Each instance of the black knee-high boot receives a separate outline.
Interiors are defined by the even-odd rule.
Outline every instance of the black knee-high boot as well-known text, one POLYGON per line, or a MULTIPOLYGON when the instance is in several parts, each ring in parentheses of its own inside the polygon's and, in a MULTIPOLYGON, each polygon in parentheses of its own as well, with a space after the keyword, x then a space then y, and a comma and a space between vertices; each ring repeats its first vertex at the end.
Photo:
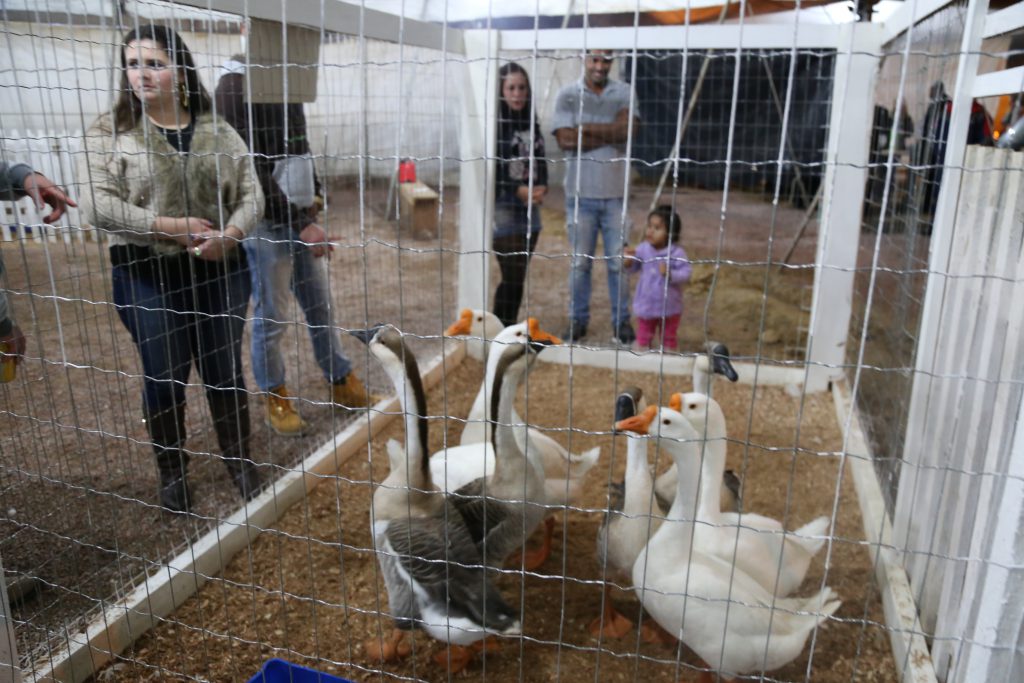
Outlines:
POLYGON ((159 498, 162 506, 171 512, 189 512, 191 505, 191 498, 186 476, 189 456, 183 449, 186 437, 184 425, 185 405, 182 404, 148 415, 146 419, 148 428, 153 444, 160 479, 159 498))
POLYGON ((243 389, 231 389, 223 390, 210 388, 206 391, 216 434, 226 467, 241 495, 247 501, 252 499, 258 492, 261 486, 261 478, 257 467, 250 457, 250 438, 251 430, 247 392, 243 389))

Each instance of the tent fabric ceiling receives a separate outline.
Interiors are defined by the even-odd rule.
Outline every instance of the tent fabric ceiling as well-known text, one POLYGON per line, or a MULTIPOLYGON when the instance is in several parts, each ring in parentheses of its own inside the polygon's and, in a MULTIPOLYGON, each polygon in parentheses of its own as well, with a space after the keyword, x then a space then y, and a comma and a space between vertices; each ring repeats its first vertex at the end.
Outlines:
MULTIPOLYGON (((529 16, 562 17, 568 14, 578 16, 586 14, 594 18, 592 25, 607 25, 632 22, 631 17, 637 13, 643 14, 643 24, 684 24, 689 9, 689 22, 694 24, 717 21, 723 0, 555 0, 531 0, 527 2, 497 2, 493 0, 349 0, 349 4, 421 21, 441 23, 468 23, 486 20, 529 16), (598 19, 602 16, 621 15, 621 20, 611 21, 598 19)), ((13 16, 29 18, 33 16, 88 16, 113 20, 116 3, 111 0, 1 0, 6 12, 13 16)), ((155 20, 234 20, 238 16, 216 11, 218 0, 209 0, 209 9, 192 7, 163 0, 129 0, 123 4, 130 14, 155 20)), ((796 0, 745 0, 746 17, 756 17, 779 12, 793 12, 797 6, 796 0)), ((829 4, 842 6, 851 4, 830 0, 803 0, 800 4, 801 10, 829 4)), ((812 19, 816 21, 848 20, 841 10, 812 19)), ((740 8, 740 1, 730 2, 729 17, 735 20, 740 8)), ((321 0, 326 3, 334 3, 340 0, 321 0)))
MULTIPOLYGON (((561 17, 568 15, 624 15, 628 17, 638 12, 651 20, 643 23, 670 24, 684 24, 688 10, 690 23, 700 23, 717 20, 723 4, 722 0, 570 0, 536 0, 518 3, 500 3, 491 0, 363 0, 367 8, 429 22, 463 23, 491 19, 530 16, 561 17)), ((796 0, 746 0, 745 5, 748 16, 793 11, 797 6, 796 0)), ((836 0, 804 0, 800 3, 801 9, 820 5, 836 4, 836 0)), ((738 0, 730 3, 728 16, 734 18, 739 14, 740 4, 738 0)))

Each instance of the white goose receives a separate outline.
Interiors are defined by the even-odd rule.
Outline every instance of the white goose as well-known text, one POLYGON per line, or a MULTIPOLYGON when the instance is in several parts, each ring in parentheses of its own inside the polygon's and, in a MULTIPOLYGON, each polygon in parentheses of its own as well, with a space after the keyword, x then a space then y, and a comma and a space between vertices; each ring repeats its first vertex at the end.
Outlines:
MULTIPOLYGON (((627 462, 621 492, 613 490, 611 505, 599 530, 597 541, 597 557, 599 564, 605 566, 607 579, 626 584, 631 581, 632 568, 638 555, 646 545, 651 535, 659 528, 665 513, 658 506, 653 494, 654 480, 648 463, 646 438, 640 437, 627 431, 627 462)), ((632 629, 632 622, 612 606, 610 587, 606 583, 603 613, 590 624, 590 632, 593 637, 622 638, 632 629)), ((643 406, 643 392, 637 387, 627 387, 617 396, 615 410, 615 423, 634 417, 643 406)), ((650 620, 644 623, 644 641, 661 643, 663 634, 649 628, 650 620)), ((612 484, 618 490, 620 485, 612 484)))
MULTIPOLYGON (((777 598, 748 574, 717 556, 700 553, 693 537, 700 525, 693 520, 693 510, 697 507, 701 462, 699 435, 687 419, 674 410, 650 406, 641 416, 618 423, 616 427, 673 440, 666 449, 679 467, 678 489, 667 518, 639 555, 632 569, 634 589, 646 610, 660 626, 683 641, 726 682, 738 676, 776 670, 799 656, 811 632, 841 606, 827 586, 811 598, 777 598)), ((716 680, 710 672, 703 671, 700 681, 716 680)))
MULTIPOLYGON (((714 375, 722 375, 731 382, 738 381, 738 374, 731 363, 730 351, 723 343, 710 341, 705 344, 705 352, 696 356, 691 373, 694 392, 712 396, 714 375)), ((659 504, 664 509, 668 509, 671 505, 677 487, 677 469, 673 463, 667 470, 656 478, 655 489, 659 504)), ((741 489, 741 482, 732 470, 726 470, 723 476, 721 498, 724 509, 735 512, 740 509, 741 489)))
MULTIPOLYGON (((491 398, 491 417, 496 425, 492 433, 491 446, 495 455, 495 467, 492 475, 474 480, 461 487, 451 495, 453 503, 462 516, 471 535, 482 551, 484 564, 490 567, 500 567, 511 553, 524 548, 526 540, 547 515, 543 470, 536 453, 523 453, 516 440, 512 413, 517 391, 526 371, 540 349, 554 338, 544 334, 536 339, 527 334, 492 350, 488 363, 493 366, 494 394, 491 398)), ((550 553, 550 540, 541 551, 524 553, 523 562, 527 569, 537 568, 550 553)), ((512 326, 505 331, 514 331, 512 326)))
POLYGON ((392 439, 386 444, 391 471, 375 490, 370 513, 377 555, 388 593, 389 608, 396 625, 388 638, 368 640, 365 645, 368 656, 386 662, 409 653, 409 644, 403 642, 407 632, 417 627, 450 648, 434 657, 437 663, 457 671, 465 667, 472 655, 464 646, 479 642, 491 634, 514 635, 522 632, 518 616, 493 585, 482 566, 480 550, 451 502, 433 485, 425 456, 428 431, 425 396, 416 359, 397 329, 389 326, 351 332, 364 341, 392 380, 399 397, 405 421, 405 446, 392 439))
MULTIPOLYGON (((537 450, 541 457, 545 473, 545 486, 549 502, 553 506, 568 506, 577 504, 587 474, 600 458, 600 447, 596 447, 578 455, 571 453, 542 431, 532 427, 516 430, 516 437, 521 449, 526 450, 527 438, 531 448, 537 450)), ((487 311, 464 309, 459 319, 446 330, 446 336, 468 336, 472 339, 482 339, 494 347, 494 342, 503 329, 497 317, 487 311)), ((492 393, 493 376, 488 373, 475 398, 460 439, 460 445, 486 443, 490 441, 491 423, 486 418, 486 400, 492 393)), ((493 454, 483 459, 476 459, 464 462, 453 468, 450 461, 448 476, 455 488, 473 479, 489 475, 494 468, 493 454)), ((524 421, 513 408, 513 424, 522 425, 524 421)))
POLYGON ((737 566, 775 595, 787 596, 797 589, 803 581, 813 556, 823 547, 829 530, 829 517, 822 516, 791 532, 787 532, 777 520, 758 514, 721 512, 720 485, 725 464, 727 435, 725 419, 719 404, 709 396, 697 393, 672 395, 670 406, 684 416, 698 433, 704 433, 704 455, 700 481, 700 503, 697 510, 698 526, 695 537, 695 550, 708 554, 715 554, 731 564, 734 558, 737 566))

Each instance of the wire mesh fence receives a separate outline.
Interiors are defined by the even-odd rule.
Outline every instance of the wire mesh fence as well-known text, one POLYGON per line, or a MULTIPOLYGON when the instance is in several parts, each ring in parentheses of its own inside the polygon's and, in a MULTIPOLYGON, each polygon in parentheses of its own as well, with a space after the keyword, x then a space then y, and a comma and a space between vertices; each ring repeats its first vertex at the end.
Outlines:
MULTIPOLYGON (((405 19, 389 24, 367 7, 348 7, 364 24, 339 28, 331 2, 320 3, 320 25, 291 30, 262 16, 263 7, 140 2, 117 8, 48 2, 4 15, 2 160, 29 164, 65 189, 79 205, 50 228, 29 198, 4 204, 4 293, 29 344, 14 381, 0 387, 0 551, 9 597, 4 613, 25 679, 110 680, 248 680, 272 656, 350 680, 673 680, 705 671, 738 680, 811 681, 895 680, 920 663, 894 642, 935 635, 935 621, 908 624, 893 617, 885 552, 903 549, 935 560, 925 573, 940 574, 962 548, 901 546, 880 531, 855 472, 873 466, 890 517, 897 508, 931 263, 928 248, 941 179, 944 103, 934 82, 952 92, 968 10, 950 4, 882 47, 864 173, 864 202, 846 362, 832 378, 851 387, 869 445, 859 446, 840 401, 808 389, 815 306, 842 308, 843 294, 817 289, 822 253, 842 221, 820 211, 848 188, 828 182, 838 131, 842 57, 856 51, 837 38, 803 48, 800 13, 782 18, 774 47, 649 47, 639 38, 606 54, 612 81, 625 86, 628 124, 603 163, 628 168, 601 247, 584 256, 576 231, 589 210, 572 196, 579 162, 558 125, 560 91, 575 92, 581 116, 595 53, 578 48, 507 49, 490 29, 483 59, 454 28, 427 47, 436 25, 405 19), (631 344, 614 307, 615 238, 632 249, 659 238, 651 209, 662 203, 679 215, 688 276, 657 291, 681 291, 677 348, 668 332, 631 344), (486 347, 453 336, 493 339, 503 326, 478 310, 452 331, 467 298, 498 310, 500 285, 515 275, 511 255, 528 257, 516 319, 537 321, 486 347), (530 78, 524 144, 511 160, 503 153, 501 113, 509 97, 498 68, 519 63, 530 78), (517 181, 544 198, 522 210, 520 232, 540 231, 511 249, 497 243, 509 161, 528 169, 517 181), (513 542, 499 561, 488 555, 490 514, 507 514, 513 542), (585 334, 572 317, 581 263, 593 283, 585 334), (195 65, 179 72, 180 53, 147 30, 151 21, 176 28, 195 65), (739 381, 717 375, 711 342, 725 342, 739 381), (470 493, 444 481, 474 482, 488 456, 497 472, 470 493), (480 168, 487 197, 467 191, 469 168, 480 168), (459 286, 467 257, 480 266, 479 281, 459 286), (477 528, 465 500, 491 505, 477 528), (623 395, 644 423, 623 423, 623 395), (487 206, 480 226, 465 221, 473 206, 487 206), (479 125, 497 140, 466 144, 479 125), (549 333, 568 343, 537 353, 549 333), (208 114, 194 104, 201 86, 210 97, 208 114), (211 248, 239 256, 206 259, 211 248), (354 393, 372 406, 352 410, 354 393)), ((994 65, 1015 52, 1002 37, 984 47, 994 65)), ((633 286, 642 275, 622 278, 641 335, 633 286)), ((618 18, 625 33, 656 19, 618 18)), ((586 28, 590 49, 611 35, 586 28)), ((929 581, 912 577, 920 600, 929 581)), ((1012 178, 1012 162, 993 177, 1012 178)))

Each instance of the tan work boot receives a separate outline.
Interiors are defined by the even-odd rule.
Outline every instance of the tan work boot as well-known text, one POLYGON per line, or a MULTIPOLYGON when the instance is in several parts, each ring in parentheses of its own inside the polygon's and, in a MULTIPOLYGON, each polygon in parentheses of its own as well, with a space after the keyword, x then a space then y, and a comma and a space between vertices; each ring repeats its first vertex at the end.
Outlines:
POLYGON ((307 429, 308 425, 301 417, 295 409, 293 404, 294 400, 288 393, 286 386, 282 385, 271 390, 266 397, 266 423, 279 435, 291 437, 301 436, 307 429))
POLYGON ((331 388, 331 400, 337 406, 352 410, 365 409, 379 401, 381 397, 369 393, 364 385, 352 371, 342 382, 333 384, 331 388))

